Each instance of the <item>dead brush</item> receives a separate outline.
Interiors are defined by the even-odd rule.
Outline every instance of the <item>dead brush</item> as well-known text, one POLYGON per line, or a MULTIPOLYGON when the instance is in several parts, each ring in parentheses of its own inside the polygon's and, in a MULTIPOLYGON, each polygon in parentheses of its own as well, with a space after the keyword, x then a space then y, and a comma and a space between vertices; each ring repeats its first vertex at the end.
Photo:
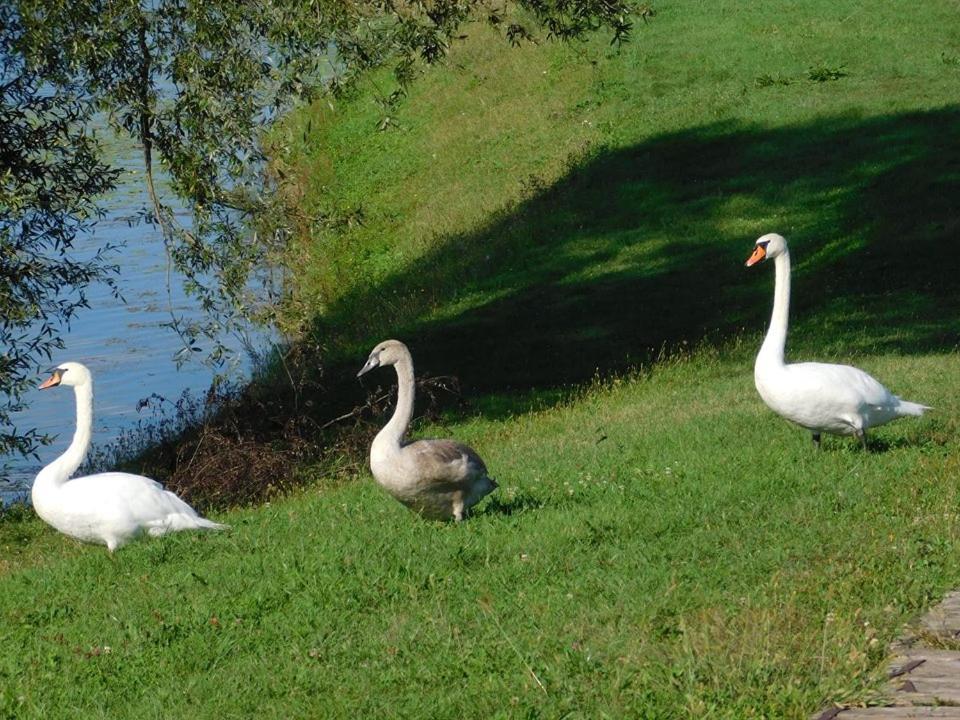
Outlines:
POLYGON ((229 432, 227 428, 207 424, 199 429, 196 437, 177 445, 174 469, 167 484, 172 490, 202 506, 218 506, 244 505, 267 499, 290 489, 296 484, 294 470, 298 462, 311 454, 309 444, 296 432, 281 432, 276 440, 263 440, 244 432, 229 432))
MULTIPOLYGON (((155 394, 139 402, 138 412, 148 411, 133 429, 92 453, 86 467, 87 472, 121 467, 159 480, 190 503, 202 509, 247 505, 266 500, 322 477, 325 483, 340 483, 365 470, 369 446, 395 401, 396 387, 376 386, 348 411, 326 420, 338 404, 343 407, 357 391, 351 380, 335 387, 267 387, 254 384, 244 388, 216 386, 200 397, 185 392, 176 402, 155 394)), ((463 404, 457 378, 449 376, 423 377, 417 383, 421 418, 437 423, 444 407, 463 404)))

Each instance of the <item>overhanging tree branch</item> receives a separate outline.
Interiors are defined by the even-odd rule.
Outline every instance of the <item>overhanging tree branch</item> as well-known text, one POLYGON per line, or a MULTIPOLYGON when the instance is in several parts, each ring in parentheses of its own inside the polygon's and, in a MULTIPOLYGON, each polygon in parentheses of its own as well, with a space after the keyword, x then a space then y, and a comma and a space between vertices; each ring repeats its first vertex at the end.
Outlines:
POLYGON ((20 15, 8 4, 0 4, 0 159, 0 349, 0 455, 31 454, 44 439, 36 430, 15 427, 13 413, 23 409, 22 394, 34 382, 36 366, 63 345, 58 331, 86 304, 85 289, 92 283, 108 281, 115 268, 107 261, 111 248, 106 247, 87 260, 72 259, 69 252, 78 233, 86 229, 98 214, 96 197, 112 187, 118 173, 101 162, 98 144, 84 128, 94 109, 88 97, 69 84, 52 87, 45 80, 57 70, 42 58, 28 63, 22 51, 26 36, 20 15))

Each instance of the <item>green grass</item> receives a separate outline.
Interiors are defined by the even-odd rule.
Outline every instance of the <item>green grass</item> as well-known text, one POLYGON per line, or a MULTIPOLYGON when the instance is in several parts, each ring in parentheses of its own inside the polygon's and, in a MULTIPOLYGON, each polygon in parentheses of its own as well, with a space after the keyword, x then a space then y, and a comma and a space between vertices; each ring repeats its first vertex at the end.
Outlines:
POLYGON ((418 361, 425 371, 457 374, 468 386, 491 390, 575 382, 654 356, 661 347, 761 327, 768 312, 769 286, 743 276, 742 258, 756 236, 775 229, 791 239, 798 282, 794 342, 807 350, 912 351, 948 347, 957 342, 956 233, 958 90, 956 68, 942 61, 960 42, 950 3, 932 2, 906 13, 886 3, 812 2, 679 2, 658 4, 654 21, 639 25, 633 41, 617 53, 603 40, 569 46, 548 44, 507 52, 487 28, 473 27, 446 67, 428 72, 396 107, 385 108, 374 99, 392 90, 387 78, 332 111, 324 103, 297 116, 277 143, 291 149, 286 161, 308 222, 295 250, 299 302, 291 310, 291 323, 310 326, 334 356, 361 354, 385 336, 422 340, 418 361), (842 67, 846 75, 828 83, 808 80, 810 69, 842 67), (530 367, 530 346, 563 360, 550 368, 530 367), (396 119, 400 129, 375 131, 385 113, 396 119), (758 86, 764 75, 788 79, 789 85, 758 86), (333 230, 323 218, 342 221, 333 230))
POLYGON ((304 221, 290 258, 296 289, 287 318, 328 349, 327 382, 335 382, 340 362, 358 369, 373 342, 391 335, 409 341, 420 373, 457 375, 470 403, 417 434, 457 436, 480 450, 502 488, 461 526, 421 522, 380 491, 367 474, 348 484, 325 481, 263 507, 219 515, 234 527, 228 534, 180 536, 133 544, 110 558, 102 548, 76 545, 21 512, 0 524, 0 717, 68 717, 803 718, 829 702, 875 699, 887 645, 906 622, 960 581, 960 414, 960 296, 958 96, 960 36, 953 3, 935 0, 907 7, 854 1, 716 2, 656 3, 656 14, 619 53, 604 41, 509 49, 482 27, 471 27, 444 67, 428 70, 398 104, 377 102, 394 88, 382 75, 341 104, 303 109, 277 136, 279 170, 304 221), (752 385, 752 361, 772 300, 772 268, 742 269, 755 237, 771 230, 788 236, 795 261, 791 357, 856 362, 905 397, 938 408, 922 420, 904 420, 876 431, 868 454, 853 441, 826 437, 824 450, 763 407, 752 385), (392 130, 375 130, 386 114, 392 130))
MULTIPOLYGON (((595 385, 557 406, 489 420, 484 399, 472 417, 421 430, 428 434, 451 430, 480 449, 501 483, 501 491, 464 525, 420 522, 367 479, 335 489, 315 488, 264 507, 227 514, 233 530, 221 535, 183 535, 129 545, 110 558, 103 548, 81 546, 46 530, 44 564, 6 573, 0 582, 0 705, 10 717, 584 717, 804 717, 828 700, 870 698, 887 644, 914 613, 960 581, 957 475, 960 470, 960 422, 951 411, 877 430, 876 452, 862 453, 854 441, 831 438, 818 454, 806 434, 773 417, 756 399, 750 379, 748 346, 669 361, 648 372, 595 385)), ((858 361, 904 393, 947 409, 960 391, 960 356, 934 354, 907 358, 863 357, 858 361), (947 382, 929 381, 949 369, 947 382)))

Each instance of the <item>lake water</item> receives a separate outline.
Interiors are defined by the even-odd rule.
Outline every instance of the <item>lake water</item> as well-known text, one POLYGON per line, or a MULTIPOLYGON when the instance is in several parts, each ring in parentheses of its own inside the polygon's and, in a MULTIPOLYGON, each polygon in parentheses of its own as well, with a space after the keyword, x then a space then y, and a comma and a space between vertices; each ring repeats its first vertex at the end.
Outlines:
MULTIPOLYGON (((68 328, 61 329, 66 348, 53 356, 51 366, 70 360, 88 365, 94 377, 94 444, 104 444, 117 437, 122 430, 134 427, 140 417, 137 410, 138 401, 155 393, 175 401, 185 388, 201 393, 210 385, 214 372, 196 360, 177 368, 172 356, 181 346, 177 334, 162 325, 170 320, 170 304, 177 314, 196 315, 192 301, 185 296, 178 276, 172 277, 170 299, 167 292, 167 261, 159 228, 143 223, 130 226, 129 221, 148 201, 135 149, 120 154, 119 164, 126 169, 117 189, 104 203, 108 212, 91 233, 77 238, 75 245, 76 256, 85 257, 107 242, 122 246, 110 261, 121 269, 115 280, 125 302, 115 299, 106 286, 92 286, 87 293, 90 308, 80 310, 68 328)), ((14 422, 19 430, 34 428, 57 437, 53 444, 39 448, 39 461, 9 457, 10 471, 7 481, 0 480, 0 503, 26 497, 37 471, 64 451, 75 429, 75 401, 71 389, 57 388, 44 391, 30 390, 25 397, 30 409, 16 415, 14 422)), ((239 373, 248 370, 249 360, 243 357, 239 373)), ((37 377, 37 385, 48 375, 44 372, 37 377)))

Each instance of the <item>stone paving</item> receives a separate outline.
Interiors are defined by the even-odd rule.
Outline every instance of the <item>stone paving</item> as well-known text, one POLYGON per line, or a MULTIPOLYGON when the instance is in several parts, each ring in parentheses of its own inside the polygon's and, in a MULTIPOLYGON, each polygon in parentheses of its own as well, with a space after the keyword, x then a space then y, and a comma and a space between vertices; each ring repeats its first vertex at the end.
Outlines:
POLYGON ((902 638, 893 646, 888 685, 885 693, 890 706, 861 708, 834 707, 821 711, 814 716, 815 720, 894 720, 920 719, 960 720, 960 590, 949 594, 921 619, 913 636, 902 638))

